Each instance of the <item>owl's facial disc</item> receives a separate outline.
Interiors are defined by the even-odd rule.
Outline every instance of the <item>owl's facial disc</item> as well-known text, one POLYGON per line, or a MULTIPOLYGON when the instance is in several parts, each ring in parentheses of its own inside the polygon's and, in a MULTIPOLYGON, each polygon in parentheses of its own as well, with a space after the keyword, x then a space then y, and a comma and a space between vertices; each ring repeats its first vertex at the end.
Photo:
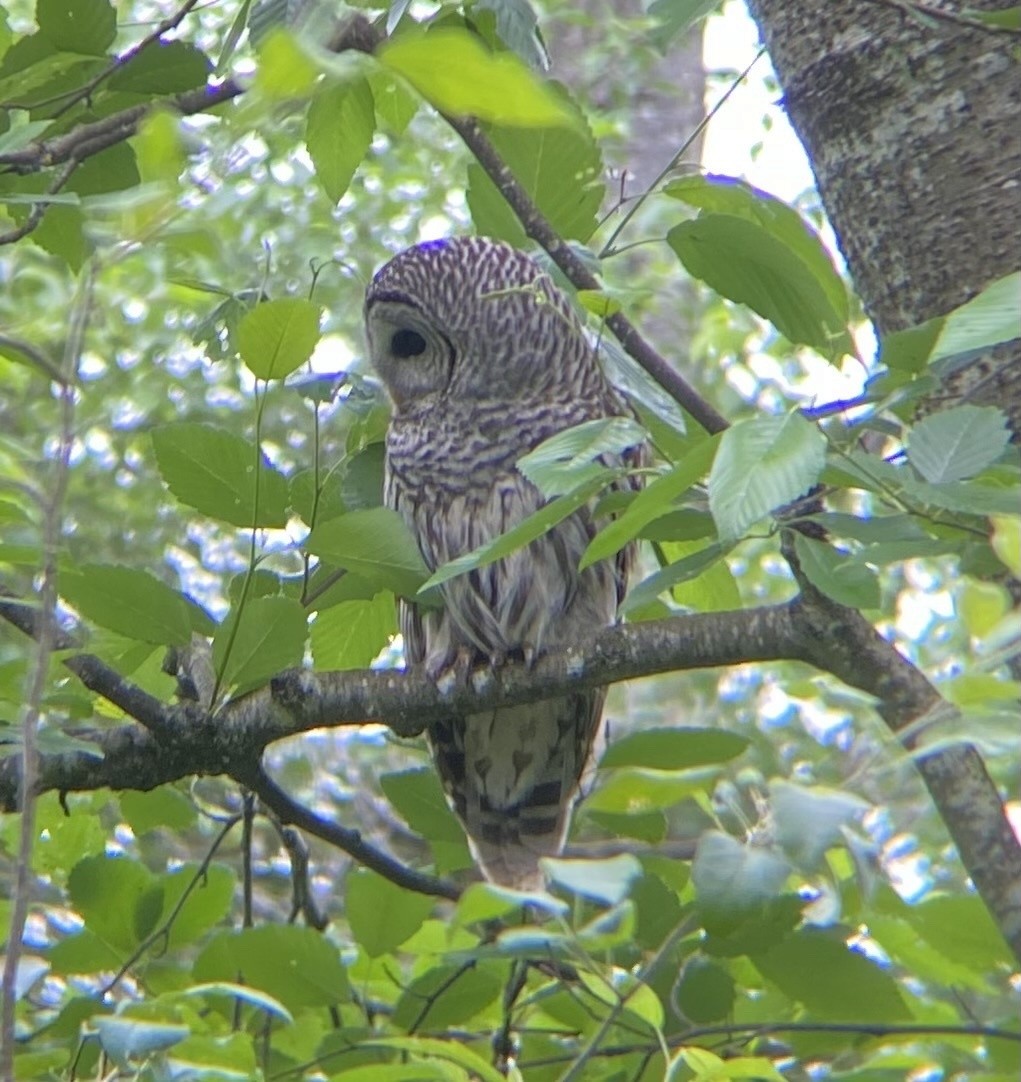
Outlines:
POLYGON ((449 384, 456 354, 451 342, 436 330, 429 320, 415 306, 398 299, 380 299, 370 301, 367 312, 367 331, 372 361, 398 410, 406 407, 428 395, 442 392, 449 384))

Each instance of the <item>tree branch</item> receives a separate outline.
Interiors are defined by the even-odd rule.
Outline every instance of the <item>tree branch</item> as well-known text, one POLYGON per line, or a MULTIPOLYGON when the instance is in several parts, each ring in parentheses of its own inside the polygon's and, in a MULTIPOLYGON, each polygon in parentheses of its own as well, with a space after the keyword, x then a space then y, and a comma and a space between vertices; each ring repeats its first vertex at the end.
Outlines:
POLYGON ((364 840, 359 832, 324 819, 293 799, 270 778, 261 765, 256 763, 231 772, 234 778, 251 789, 281 822, 295 825, 347 853, 359 863, 407 889, 429 895, 455 900, 460 896, 460 889, 453 883, 417 871, 403 864, 364 840))
MULTIPOLYGON (((929 721, 954 711, 918 669, 908 662, 858 613, 835 604, 803 580, 801 597, 785 604, 740 611, 691 615, 607 628, 566 650, 542 656, 530 669, 520 664, 474 672, 463 684, 443 691, 421 673, 371 670, 315 673, 299 669, 281 674, 266 688, 230 703, 213 716, 194 704, 166 705, 150 697, 90 654, 71 655, 64 664, 87 680, 89 688, 127 711, 137 703, 147 727, 128 726, 89 735, 102 758, 82 752, 41 756, 35 790, 146 789, 193 774, 225 774, 252 788, 282 820, 304 827, 392 878, 391 858, 365 845, 358 834, 322 820, 280 791, 258 765, 263 751, 272 742, 316 728, 380 722, 402 737, 418 734, 433 718, 525 703, 658 673, 776 660, 802 660, 877 698, 879 714, 912 750, 929 721)), ((1021 846, 1009 825, 996 789, 975 750, 965 743, 918 755, 919 769, 975 883, 1015 953, 1021 958, 1021 846)), ((0 763, 0 809, 13 810, 20 785, 20 760, 12 756, 0 763)), ((0 616, 32 632, 34 611, 7 599, 0 603, 0 616)))

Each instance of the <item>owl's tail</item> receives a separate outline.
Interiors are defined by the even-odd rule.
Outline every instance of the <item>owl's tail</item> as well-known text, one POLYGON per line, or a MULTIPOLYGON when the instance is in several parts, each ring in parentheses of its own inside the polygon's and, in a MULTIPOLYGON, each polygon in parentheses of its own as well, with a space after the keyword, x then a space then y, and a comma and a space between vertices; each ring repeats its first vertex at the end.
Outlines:
POLYGON ((464 827, 474 856, 485 877, 496 884, 522 890, 538 890, 544 885, 539 859, 561 853, 569 826, 571 809, 594 758, 605 692, 595 691, 463 717, 452 717, 430 728, 432 753, 451 805, 464 827))

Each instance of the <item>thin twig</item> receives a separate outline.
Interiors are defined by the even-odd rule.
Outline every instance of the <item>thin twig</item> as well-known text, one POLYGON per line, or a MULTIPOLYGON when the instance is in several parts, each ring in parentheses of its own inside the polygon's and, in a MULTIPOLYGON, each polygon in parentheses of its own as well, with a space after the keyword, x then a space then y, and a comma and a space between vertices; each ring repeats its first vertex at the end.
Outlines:
MULTIPOLYGON (((0 233, 0 246, 15 243, 31 233, 39 226, 48 205, 47 201, 43 200, 32 204, 31 209, 22 224, 9 230, 5 233, 0 233)), ((45 195, 52 196, 58 193, 64 186, 79 163, 77 159, 72 158, 64 163, 61 169, 56 173, 45 191, 45 195)))
POLYGON ((164 921, 140 942, 136 948, 102 989, 100 998, 112 991, 138 960, 157 943, 167 938, 188 899, 201 881, 205 879, 214 857, 222 844, 236 825, 242 819, 242 815, 235 815, 227 819, 220 831, 213 841, 205 856, 164 921))
MULTIPOLYGON (((71 99, 53 113, 54 118, 60 117, 79 101, 86 99, 108 78, 114 73, 125 66, 146 48, 160 40, 168 32, 177 28, 184 19, 200 0, 187 0, 179 10, 159 23, 153 31, 136 44, 112 60, 107 66, 84 85, 71 92, 71 99)), ((32 106, 37 107, 42 103, 35 102, 32 106)))
MULTIPOLYGON (((755 1023, 724 1023, 717 1025, 697 1027, 673 1034, 666 1040, 670 1049, 696 1043, 706 1037, 723 1036, 746 1041, 775 1034, 792 1033, 814 1034, 823 1033, 856 1035, 875 1038, 890 1037, 972 1037, 1021 1043, 1021 1031, 981 1025, 891 1024, 843 1022, 794 1022, 779 1021, 755 1023)), ((605 1045, 596 1055, 607 1058, 631 1055, 648 1051, 659 1051, 658 1045, 650 1044, 605 1045)), ((520 1062, 518 1066, 523 1070, 536 1070, 571 1063, 576 1059, 573 1052, 520 1062)))
POLYGON ((40 349, 28 342, 5 333, 0 333, 0 348, 20 354, 27 358, 41 373, 54 382, 64 385, 66 378, 61 366, 40 349))
POLYGON ((647 200, 678 165, 680 160, 692 144, 698 139, 709 123, 746 78, 754 66, 767 51, 763 45, 748 65, 733 81, 722 96, 706 114, 666 165, 649 185, 643 193, 634 200, 603 246, 599 254, 600 258, 606 258, 623 250, 613 248, 614 242, 647 200))
POLYGON ((568 1069, 561 1077, 560 1082, 573 1082, 584 1077, 585 1066, 598 1052, 599 1046, 625 1008, 628 1000, 638 989, 647 983, 682 938, 692 932, 696 926, 692 918, 686 916, 662 943, 653 956, 639 970, 635 975, 635 982, 630 991, 621 996, 604 1018, 602 1024, 568 1069))
POLYGON ((45 491, 40 595, 41 617, 23 710, 20 802, 21 824, 7 948, 0 985, 2 1012, 0 1019, 0 1072, 5 1080, 14 1078, 16 987, 32 877, 32 854, 36 838, 35 803, 39 760, 37 729, 41 717, 52 651, 55 647, 55 612, 57 601, 57 565, 62 529, 64 497, 67 489, 74 432, 74 386, 93 299, 95 265, 91 261, 85 267, 73 311, 62 363, 64 378, 59 384, 60 422, 53 474, 45 491))

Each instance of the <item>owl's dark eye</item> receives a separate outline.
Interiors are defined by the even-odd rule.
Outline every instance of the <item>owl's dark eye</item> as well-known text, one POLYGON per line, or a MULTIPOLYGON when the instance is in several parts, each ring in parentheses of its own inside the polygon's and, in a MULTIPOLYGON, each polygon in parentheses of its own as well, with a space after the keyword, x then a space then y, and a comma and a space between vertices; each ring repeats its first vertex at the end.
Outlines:
POLYGON ((408 329, 400 329, 393 334, 390 344, 390 349, 393 355, 400 359, 404 359, 420 355, 426 350, 427 344, 425 338, 416 331, 408 329))

